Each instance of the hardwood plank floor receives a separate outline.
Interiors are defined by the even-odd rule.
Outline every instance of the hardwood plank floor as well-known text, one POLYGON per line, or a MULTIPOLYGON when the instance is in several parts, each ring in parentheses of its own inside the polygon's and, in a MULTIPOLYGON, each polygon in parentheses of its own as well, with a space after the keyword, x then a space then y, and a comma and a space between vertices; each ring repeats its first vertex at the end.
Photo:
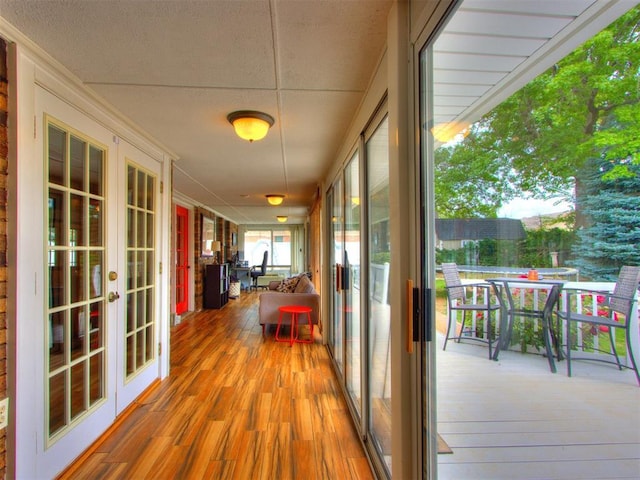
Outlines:
POLYGON ((60 479, 306 479, 374 479, 332 370, 328 354, 317 335, 315 344, 288 344, 274 342, 274 329, 268 329, 264 340, 257 317, 258 293, 243 292, 239 298, 232 300, 221 310, 207 310, 190 315, 171 332, 171 375, 136 403, 135 409, 87 455, 61 475, 60 479))

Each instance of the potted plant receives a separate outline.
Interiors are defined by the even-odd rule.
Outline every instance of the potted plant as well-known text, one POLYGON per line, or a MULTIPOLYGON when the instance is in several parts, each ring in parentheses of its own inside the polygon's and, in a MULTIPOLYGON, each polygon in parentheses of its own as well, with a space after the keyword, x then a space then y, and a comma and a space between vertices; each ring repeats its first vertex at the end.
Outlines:
POLYGON ((241 288, 241 283, 236 275, 230 275, 229 297, 232 298, 237 298, 240 296, 241 288))

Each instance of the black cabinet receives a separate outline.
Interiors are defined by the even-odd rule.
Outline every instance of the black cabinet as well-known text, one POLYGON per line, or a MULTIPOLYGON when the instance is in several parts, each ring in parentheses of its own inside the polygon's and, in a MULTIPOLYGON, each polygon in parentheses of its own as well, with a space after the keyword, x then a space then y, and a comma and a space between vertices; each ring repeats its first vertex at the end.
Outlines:
POLYGON ((229 296, 229 271, 228 264, 213 264, 205 266, 203 300, 203 307, 207 309, 217 309, 221 308, 228 302, 229 296))

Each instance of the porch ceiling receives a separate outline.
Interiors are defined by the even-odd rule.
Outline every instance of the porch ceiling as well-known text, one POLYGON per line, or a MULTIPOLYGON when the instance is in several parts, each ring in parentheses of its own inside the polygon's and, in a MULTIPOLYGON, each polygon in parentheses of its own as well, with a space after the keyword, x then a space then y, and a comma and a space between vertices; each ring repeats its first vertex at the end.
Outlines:
MULTIPOLYGON (((291 223, 302 223, 321 179, 326 175, 342 143, 386 45, 387 16, 393 0, 209 0, 128 1, 124 0, 0 0, 0 16, 36 43, 113 106, 178 155, 174 176, 175 191, 239 224, 275 223, 275 215, 288 215, 291 223), (243 109, 260 110, 275 116, 275 124, 265 139, 251 144, 237 139, 226 119, 228 112, 243 109), (281 207, 267 207, 264 194, 281 193, 287 197, 281 207)), ((435 122, 472 121, 636 3, 632 1, 560 0, 467 0, 435 46, 435 122)))

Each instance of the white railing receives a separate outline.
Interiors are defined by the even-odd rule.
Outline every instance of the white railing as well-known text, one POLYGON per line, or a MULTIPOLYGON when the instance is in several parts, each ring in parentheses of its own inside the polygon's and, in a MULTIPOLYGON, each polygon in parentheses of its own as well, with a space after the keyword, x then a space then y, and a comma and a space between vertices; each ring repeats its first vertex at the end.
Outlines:
MULTIPOLYGON (((545 288, 528 288, 524 285, 520 288, 513 288, 512 292, 514 303, 525 304, 530 308, 539 310, 543 308, 547 296, 545 288)), ((569 289, 583 289, 604 292, 612 292, 615 285, 613 282, 566 282, 563 286, 557 307, 562 311, 568 311, 569 289)), ((572 346, 582 345, 586 335, 591 335, 592 351, 588 352, 581 352, 581 356, 587 355, 595 358, 607 356, 602 353, 598 353, 597 350, 602 350, 600 335, 593 335, 580 328, 576 328, 577 340, 572 340, 572 346)), ((635 355, 637 361, 640 357, 640 338, 638 301, 635 302, 633 315, 630 321, 630 328, 631 348, 635 355)), ((579 295, 572 295, 577 304, 573 306, 575 312, 597 312, 601 305, 598 301, 598 295, 585 296, 579 295)), ((476 332, 487 332, 487 313, 472 316, 470 328, 466 328, 463 334, 471 337, 476 336, 476 332)), ((481 280, 463 279, 462 283, 470 290, 470 300, 474 303, 485 303, 484 295, 485 289, 471 284, 476 284, 481 280)), ((566 325, 562 324, 558 330, 556 326, 557 318, 554 313, 551 320, 553 329, 564 348, 566 348, 566 325)), ((613 328, 612 333, 617 346, 625 343, 624 330, 613 328)), ((522 325, 526 322, 530 322, 534 332, 541 329, 536 320, 526 319, 521 319, 522 325)), ((622 363, 630 366, 625 347, 625 352, 618 351, 622 363)), ((498 311, 493 320, 493 325, 501 325, 502 320, 498 311)), ((461 318, 455 310, 452 314, 457 322, 461 322, 461 318)), ((492 293, 492 303, 497 301, 492 293)), ((513 282, 518 282, 516 277, 513 282)))

